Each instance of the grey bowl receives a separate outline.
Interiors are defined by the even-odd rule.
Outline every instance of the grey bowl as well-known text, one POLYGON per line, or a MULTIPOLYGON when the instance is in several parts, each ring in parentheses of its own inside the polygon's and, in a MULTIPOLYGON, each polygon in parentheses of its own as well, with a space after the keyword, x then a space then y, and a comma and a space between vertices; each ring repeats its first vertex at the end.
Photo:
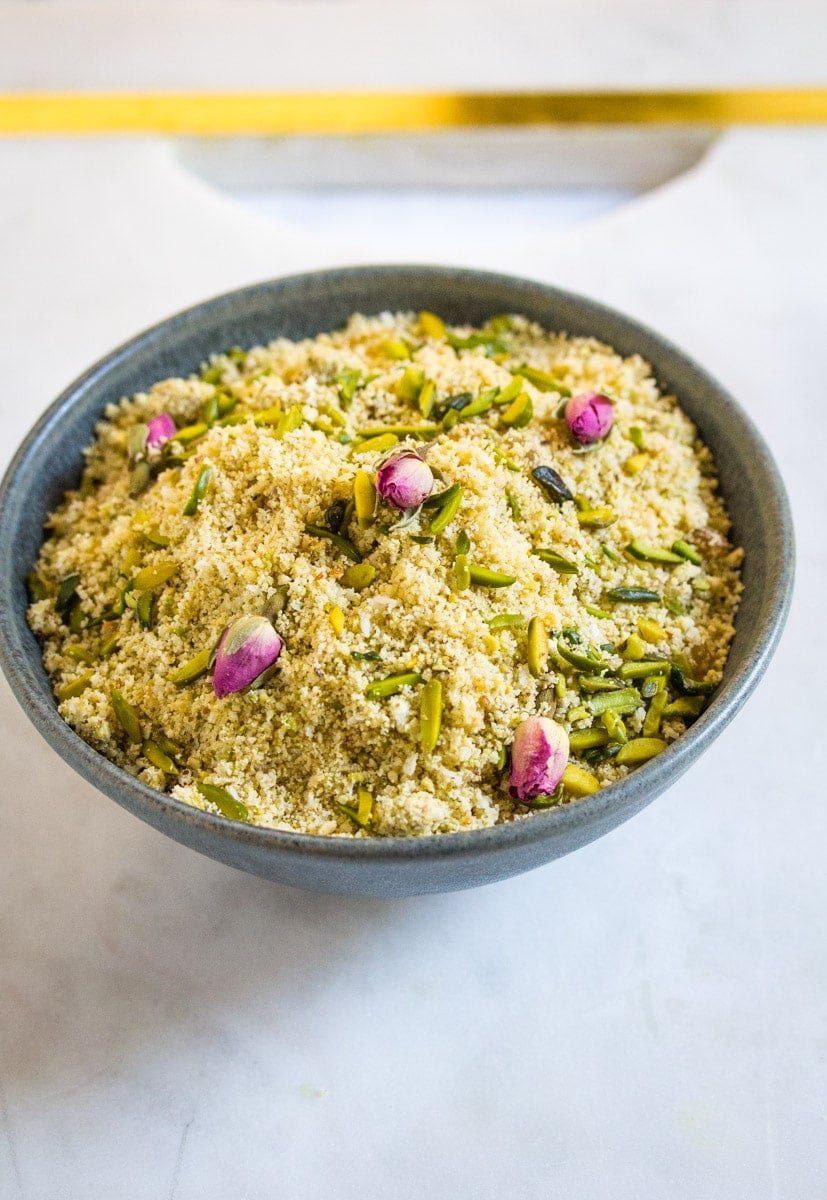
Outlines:
POLYGON ((531 869, 584 845, 631 817, 674 782, 734 717, 760 679, 777 644, 789 607, 793 574, 793 530, 785 491, 767 446, 745 413, 709 375, 667 341, 630 319, 585 298, 522 279, 441 267, 389 266, 326 271, 267 282, 212 299, 164 321, 115 350, 72 384, 45 413, 19 448, 0 487, 0 662, 15 696, 42 734, 63 759, 107 796, 177 841, 232 866, 298 887, 332 893, 395 896, 454 890, 485 884, 531 869), (143 785, 93 750, 59 718, 36 640, 25 622, 25 579, 41 547, 43 519, 80 475, 82 452, 105 405, 168 376, 192 373, 211 352, 234 345, 249 346, 283 335, 295 339, 338 327, 353 312, 400 310, 434 310, 452 322, 480 322, 499 311, 521 312, 552 329, 599 337, 623 354, 640 353, 650 362, 661 385, 676 394, 715 455, 736 541, 745 547, 744 594, 725 678, 705 713, 678 742, 629 777, 569 807, 546 810, 525 820, 484 830, 416 839, 329 839, 257 828, 201 812, 143 785))

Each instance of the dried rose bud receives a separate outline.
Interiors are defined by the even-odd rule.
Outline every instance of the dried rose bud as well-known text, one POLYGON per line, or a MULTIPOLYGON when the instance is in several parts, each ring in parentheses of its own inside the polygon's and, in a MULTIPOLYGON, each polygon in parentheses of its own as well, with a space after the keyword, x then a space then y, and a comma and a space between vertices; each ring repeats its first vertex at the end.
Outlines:
POLYGON ((282 640, 268 619, 262 616, 244 616, 229 625, 222 636, 217 650, 213 678, 213 688, 217 697, 222 698, 227 695, 260 685, 269 677, 282 650, 282 640))
POLYGON ((398 509, 404 510, 418 507, 431 495, 434 479, 431 469, 419 455, 412 451, 405 451, 390 458, 379 468, 376 481, 376 489, 381 497, 398 509))
POLYGON ((509 789, 512 797, 525 803, 538 796, 553 793, 563 774, 569 758, 569 742, 567 732, 558 724, 549 718, 530 717, 519 726, 515 733, 511 749, 511 766, 509 789))
POLYGON ((176 430, 175 422, 169 414, 163 412, 149 420, 147 427, 148 431, 146 442, 147 447, 156 449, 175 436, 176 430))
POLYGON ((573 396, 565 406, 565 419, 572 435, 582 445, 592 444, 606 437, 612 426, 614 418, 612 402, 604 395, 588 392, 573 396))

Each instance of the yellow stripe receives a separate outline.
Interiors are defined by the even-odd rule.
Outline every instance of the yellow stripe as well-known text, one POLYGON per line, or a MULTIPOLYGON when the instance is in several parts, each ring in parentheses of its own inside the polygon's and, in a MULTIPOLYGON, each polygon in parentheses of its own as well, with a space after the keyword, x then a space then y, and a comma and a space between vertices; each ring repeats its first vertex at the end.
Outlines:
POLYGON ((169 133, 211 135, 267 134, 342 134, 408 132, 445 128, 539 124, 802 124, 827 123, 827 88, 691 92, 518 93, 443 94, 417 93, 69 93, 0 94, 0 134, 169 133))

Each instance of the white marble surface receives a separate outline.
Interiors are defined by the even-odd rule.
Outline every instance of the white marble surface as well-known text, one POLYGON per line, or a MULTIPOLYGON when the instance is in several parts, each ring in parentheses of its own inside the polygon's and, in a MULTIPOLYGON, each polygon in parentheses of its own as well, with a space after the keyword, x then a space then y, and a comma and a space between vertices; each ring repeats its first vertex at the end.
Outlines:
MULTIPOLYGON (((0 1197, 5 1200, 305 1200, 318 1197, 591 1200, 820 1200, 827 1194, 827 947, 825 943, 827 816, 821 676, 825 659, 825 324, 827 131, 732 132, 689 174, 607 215, 525 246, 505 228, 471 263, 522 272, 593 294, 650 322, 694 353, 741 397, 773 446, 791 490, 800 543, 798 588, 788 632, 764 682, 735 723, 682 781, 645 812, 600 842, 529 875, 475 892, 398 902, 318 897, 279 888, 199 858, 120 811, 60 764, 0 684, 0 1197)), ((148 322, 209 293, 279 272, 378 257, 367 226, 331 242, 254 216, 184 173, 165 144, 148 141, 0 142, 0 350, 0 452, 4 459, 52 395, 91 359, 148 322)), ((397 254, 407 256, 406 229, 400 228, 397 254)))

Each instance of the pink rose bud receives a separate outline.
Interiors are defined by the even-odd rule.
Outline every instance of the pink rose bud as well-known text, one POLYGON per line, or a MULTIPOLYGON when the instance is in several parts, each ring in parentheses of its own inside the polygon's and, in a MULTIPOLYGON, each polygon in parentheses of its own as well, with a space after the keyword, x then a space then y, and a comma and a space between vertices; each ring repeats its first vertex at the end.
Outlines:
POLYGON ((404 510, 418 507, 431 495, 434 479, 431 469, 419 455, 412 451, 405 451, 390 458, 379 468, 376 481, 376 490, 382 498, 398 509, 404 510))
POLYGON ((606 437, 612 426, 614 418, 612 402, 604 395, 588 392, 571 397, 565 408, 565 418, 572 436, 582 445, 592 444, 606 437))
POLYGON ((257 686, 269 677, 282 650, 282 640, 268 619, 262 616, 244 616, 229 625, 222 636, 217 650, 213 678, 213 688, 217 697, 222 698, 227 695, 257 686))
POLYGON ((548 718, 530 717, 519 726, 515 733, 511 749, 511 766, 509 789, 512 797, 525 803, 539 795, 550 795, 558 785, 568 762, 569 752, 569 742, 567 733, 560 725, 548 718))
POLYGON ((150 419, 147 425, 148 432, 146 442, 147 447, 156 449, 175 436, 176 426, 172 417, 164 412, 150 419))

